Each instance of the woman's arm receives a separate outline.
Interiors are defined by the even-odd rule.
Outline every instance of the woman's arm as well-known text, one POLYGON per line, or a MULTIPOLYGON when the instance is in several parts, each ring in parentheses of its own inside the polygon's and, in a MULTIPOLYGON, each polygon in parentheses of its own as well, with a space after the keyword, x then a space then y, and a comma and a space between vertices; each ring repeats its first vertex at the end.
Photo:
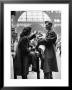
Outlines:
POLYGON ((28 38, 30 40, 36 37, 36 34, 34 34, 32 35, 28 38))

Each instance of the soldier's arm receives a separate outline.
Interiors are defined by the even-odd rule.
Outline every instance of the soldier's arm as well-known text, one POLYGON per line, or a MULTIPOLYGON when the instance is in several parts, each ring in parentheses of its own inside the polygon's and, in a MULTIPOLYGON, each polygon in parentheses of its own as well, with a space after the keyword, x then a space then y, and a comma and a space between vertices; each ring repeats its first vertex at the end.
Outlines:
POLYGON ((48 42, 52 42, 55 43, 57 39, 57 36, 55 32, 51 32, 46 38, 47 43, 48 42))

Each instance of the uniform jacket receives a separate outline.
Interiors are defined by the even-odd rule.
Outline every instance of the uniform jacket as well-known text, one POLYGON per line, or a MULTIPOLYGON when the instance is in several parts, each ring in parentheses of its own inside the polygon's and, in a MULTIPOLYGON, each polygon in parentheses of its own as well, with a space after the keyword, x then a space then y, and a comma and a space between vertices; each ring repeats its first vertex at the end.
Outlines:
POLYGON ((55 71, 53 72, 58 72, 57 62, 56 55, 56 50, 55 49, 56 43, 55 43, 57 39, 57 36, 55 32, 53 31, 49 31, 46 36, 46 39, 44 40, 39 41, 38 46, 41 45, 45 45, 44 58, 42 60, 42 67, 43 65, 42 69, 45 71, 43 72, 55 71))

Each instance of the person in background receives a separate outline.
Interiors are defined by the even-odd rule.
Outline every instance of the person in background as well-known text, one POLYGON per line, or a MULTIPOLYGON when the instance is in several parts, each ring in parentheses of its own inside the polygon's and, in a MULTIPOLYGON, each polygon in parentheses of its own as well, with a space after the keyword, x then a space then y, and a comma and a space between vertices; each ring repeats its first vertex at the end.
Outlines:
POLYGON ((43 69, 44 75, 44 79, 53 79, 52 72, 58 72, 57 60, 56 57, 56 49, 55 49, 57 37, 56 33, 52 30, 52 23, 48 21, 45 21, 46 31, 47 29, 46 38, 45 39, 41 39, 38 43, 38 44, 37 48, 39 45, 45 45, 45 50, 43 56, 39 57, 41 58, 41 69, 43 69))

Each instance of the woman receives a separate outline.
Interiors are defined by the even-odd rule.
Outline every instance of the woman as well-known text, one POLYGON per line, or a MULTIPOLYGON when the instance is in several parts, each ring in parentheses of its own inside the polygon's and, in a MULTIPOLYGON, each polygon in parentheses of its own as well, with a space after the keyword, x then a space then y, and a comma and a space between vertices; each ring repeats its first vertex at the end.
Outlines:
POLYGON ((28 27, 24 28, 24 29, 22 33, 21 33, 19 42, 17 47, 15 59, 14 64, 14 74, 16 79, 16 75, 22 75, 23 80, 24 79, 27 79, 27 76, 29 68, 31 62, 31 58, 30 54, 29 45, 30 40, 34 38, 35 36, 35 34, 30 36, 31 31, 31 27, 28 27))

